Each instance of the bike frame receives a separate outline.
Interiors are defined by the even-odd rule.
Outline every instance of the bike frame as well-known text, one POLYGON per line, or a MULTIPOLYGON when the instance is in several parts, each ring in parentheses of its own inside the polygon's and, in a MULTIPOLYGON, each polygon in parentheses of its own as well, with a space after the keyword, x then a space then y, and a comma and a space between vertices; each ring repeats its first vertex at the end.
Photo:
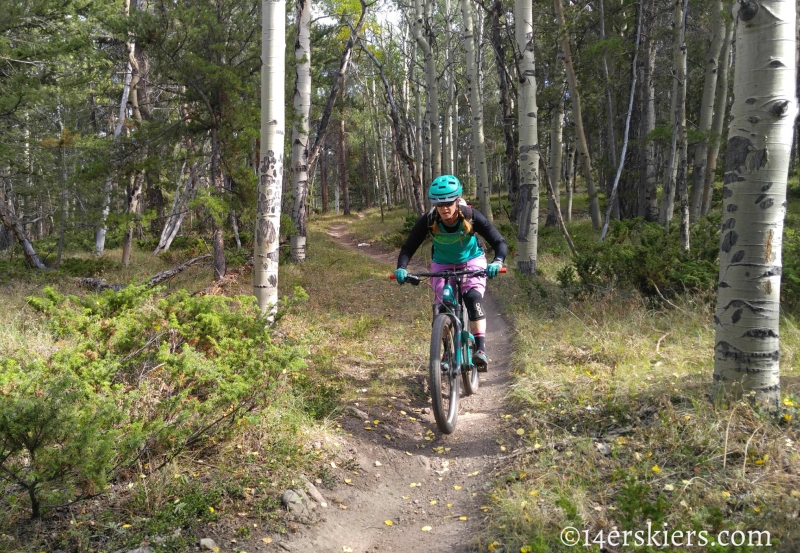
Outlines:
POLYGON ((468 331, 467 315, 463 307, 462 283, 465 276, 472 276, 485 274, 485 269, 463 269, 459 270, 446 270, 433 273, 424 273, 408 274, 406 281, 415 286, 421 283, 420 277, 429 277, 445 278, 445 283, 443 288, 442 299, 438 313, 448 315, 452 322, 455 330, 454 335, 454 346, 456 354, 456 366, 449 369, 451 376, 458 376, 464 371, 469 371, 473 365, 471 357, 470 340, 474 341, 474 336, 468 331))
POLYGON ((461 275, 452 274, 444 277, 441 273, 436 276, 446 278, 443 290, 442 299, 442 304, 440 304, 439 313, 444 313, 448 315, 453 323, 454 329, 454 346, 456 353, 456 366, 454 376, 460 375, 463 370, 469 370, 472 365, 470 346, 470 339, 474 344, 474 337, 468 330, 467 316, 465 312, 461 287, 464 276, 463 271, 461 275))

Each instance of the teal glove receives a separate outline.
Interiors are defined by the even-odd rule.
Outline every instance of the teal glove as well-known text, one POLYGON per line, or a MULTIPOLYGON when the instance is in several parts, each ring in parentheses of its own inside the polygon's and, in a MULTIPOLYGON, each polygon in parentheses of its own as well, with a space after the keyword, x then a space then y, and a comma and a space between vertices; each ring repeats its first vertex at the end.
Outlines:
POLYGON ((486 271, 488 278, 494 278, 499 272, 502 267, 502 263, 498 262, 493 262, 488 265, 486 271))
POLYGON ((402 285, 405 281, 407 276, 407 270, 403 268, 399 268, 395 270, 394 274, 398 284, 402 285))

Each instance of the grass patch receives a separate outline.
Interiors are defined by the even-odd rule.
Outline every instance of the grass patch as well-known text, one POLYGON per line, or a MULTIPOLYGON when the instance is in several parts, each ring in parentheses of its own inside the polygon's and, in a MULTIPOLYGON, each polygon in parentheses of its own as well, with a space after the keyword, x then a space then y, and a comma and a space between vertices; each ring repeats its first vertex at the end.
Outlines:
MULTIPOLYGON (((682 295, 668 309, 636 293, 617 290, 579 300, 567 296, 553 282, 541 277, 537 284, 521 279, 500 279, 494 288, 514 322, 516 381, 511 398, 518 414, 507 423, 526 432, 510 465, 499 474, 491 494, 491 521, 483 539, 484 545, 504 545, 506 551, 570 551, 560 540, 561 529, 572 526, 594 538, 602 530, 647 530, 648 520, 658 530, 706 532, 768 530, 774 546, 792 551, 800 538, 794 518, 800 507, 800 455, 796 415, 800 386, 798 363, 800 332, 791 315, 781 321, 784 412, 777 418, 758 412, 745 403, 714 407, 709 400, 713 367, 713 297, 682 295), (509 473, 526 475, 508 482, 509 473)), ((735 550, 709 546, 710 550, 735 550)), ((547 265, 542 272, 553 274, 547 265)))

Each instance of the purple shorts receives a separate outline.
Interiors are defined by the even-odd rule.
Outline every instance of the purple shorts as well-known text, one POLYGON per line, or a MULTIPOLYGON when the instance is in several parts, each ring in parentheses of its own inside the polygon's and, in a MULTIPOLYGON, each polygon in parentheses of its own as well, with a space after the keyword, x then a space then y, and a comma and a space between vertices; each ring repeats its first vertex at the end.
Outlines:
MULTIPOLYGON (((458 270, 469 269, 473 270, 486 269, 487 265, 487 260, 484 254, 469 261, 461 264, 441 264, 431 261, 431 268, 430 272, 437 272, 445 270, 458 270)), ((469 289, 475 289, 483 296, 485 292, 486 284, 486 277, 467 277, 462 285, 462 293, 466 293, 469 289)), ((430 284, 434 292, 434 305, 439 305, 442 301, 442 293, 444 286, 444 278, 430 278, 430 284)))

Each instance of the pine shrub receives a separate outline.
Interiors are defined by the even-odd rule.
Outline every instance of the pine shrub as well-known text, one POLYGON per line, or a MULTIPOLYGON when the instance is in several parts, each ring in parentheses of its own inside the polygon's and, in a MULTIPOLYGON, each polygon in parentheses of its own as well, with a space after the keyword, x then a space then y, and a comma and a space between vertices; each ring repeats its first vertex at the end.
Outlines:
MULTIPOLYGON (((289 393, 289 380, 303 365, 300 351, 290 344, 272 340, 271 329, 252 296, 192 296, 183 291, 168 295, 144 286, 129 286, 119 292, 110 291, 85 297, 65 296, 48 287, 43 296, 27 298, 30 305, 45 316, 58 348, 44 359, 26 351, 17 351, 0 363, 0 478, 9 481, 14 504, 27 506, 35 517, 52 505, 102 490, 109 478, 146 456, 155 469, 183 451, 208 444, 234 426, 242 417, 267 405, 279 393, 289 393)), ((301 289, 295 296, 306 297, 301 289)))

